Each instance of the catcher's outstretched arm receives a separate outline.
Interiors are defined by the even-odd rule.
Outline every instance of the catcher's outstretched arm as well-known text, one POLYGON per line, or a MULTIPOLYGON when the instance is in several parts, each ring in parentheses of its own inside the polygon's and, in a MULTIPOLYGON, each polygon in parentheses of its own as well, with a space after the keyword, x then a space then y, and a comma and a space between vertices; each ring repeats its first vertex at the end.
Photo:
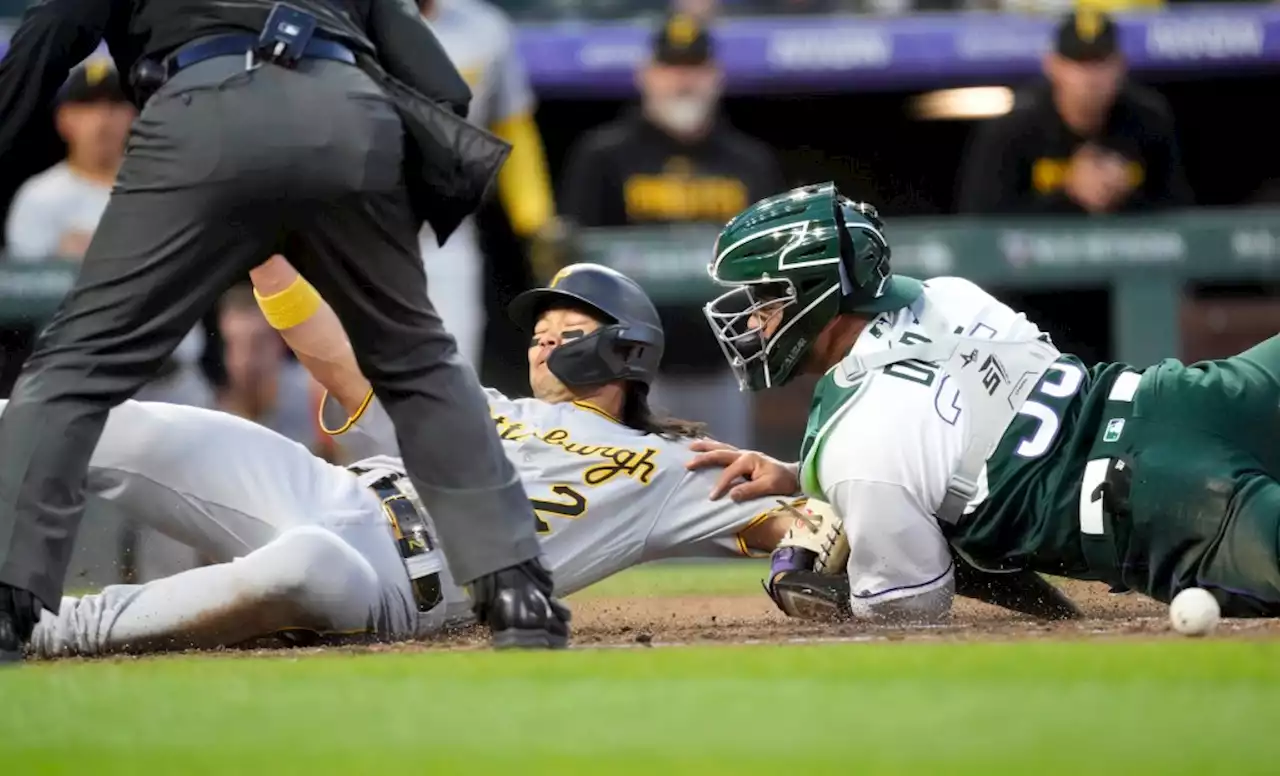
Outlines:
POLYGON ((271 325, 276 328, 307 370, 342 406, 352 416, 359 415, 370 395, 372 387, 359 368, 352 347, 340 321, 330 307, 283 256, 275 255, 251 271, 250 275, 258 302, 271 325))

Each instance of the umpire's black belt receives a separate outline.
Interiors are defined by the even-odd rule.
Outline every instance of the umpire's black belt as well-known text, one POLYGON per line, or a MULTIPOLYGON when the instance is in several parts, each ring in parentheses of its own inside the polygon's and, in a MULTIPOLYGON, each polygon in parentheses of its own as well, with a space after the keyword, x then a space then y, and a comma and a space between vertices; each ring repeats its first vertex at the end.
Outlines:
MULTIPOLYGON (((166 78, 170 78, 178 72, 201 62, 220 57, 235 56, 243 57, 257 48, 259 40, 257 36, 250 34, 227 34, 199 39, 180 48, 165 60, 166 78)), ((317 36, 310 39, 303 50, 303 58, 329 60, 355 65, 357 60, 353 52, 343 44, 317 36)))

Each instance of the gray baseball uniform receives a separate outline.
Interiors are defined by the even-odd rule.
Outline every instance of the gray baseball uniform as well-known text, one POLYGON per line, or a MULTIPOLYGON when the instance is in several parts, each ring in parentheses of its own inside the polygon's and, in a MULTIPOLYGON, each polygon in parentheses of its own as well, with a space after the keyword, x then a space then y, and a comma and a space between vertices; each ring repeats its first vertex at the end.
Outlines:
MULTIPOLYGON (((740 535, 749 525, 778 505, 774 498, 736 504, 729 500, 709 501, 708 495, 720 471, 689 472, 683 465, 695 455, 684 440, 668 440, 627 427, 587 404, 582 402, 553 404, 534 399, 511 399, 492 389, 485 390, 506 454, 516 468, 535 509, 538 531, 547 562, 553 570, 557 595, 568 595, 635 564, 668 557, 732 557, 748 553, 740 535)), ((327 396, 321 411, 325 429, 344 429, 336 438, 344 451, 354 457, 397 456, 395 435, 388 417, 375 400, 352 422, 333 398, 327 396)))
POLYGON ((305 447, 261 426, 226 413, 168 404, 130 401, 111 411, 103 436, 90 461, 88 497, 108 500, 132 519, 200 551, 218 563, 140 585, 116 585, 82 598, 64 598, 58 615, 45 611, 31 642, 37 655, 94 654, 127 648, 212 647, 294 628, 323 632, 373 632, 403 638, 439 627, 445 608, 422 615, 417 613, 406 569, 377 496, 364 485, 380 475, 376 470, 360 478, 311 454, 305 447))
MULTIPOLYGON (((219 562, 142 585, 117 585, 80 598, 65 598, 57 615, 45 611, 31 643, 38 655, 93 654, 115 651, 215 647, 292 629, 331 633, 373 633, 392 640, 427 635, 471 615, 465 593, 454 585, 438 547, 415 559, 415 574, 438 570, 444 591, 441 605, 419 614, 409 577, 381 500, 368 486, 390 474, 404 474, 389 419, 375 400, 337 439, 359 458, 360 475, 311 455, 306 448, 256 424, 223 413, 182 406, 130 401, 113 410, 90 463, 89 498, 107 499, 135 520, 199 550, 219 562)), ((742 504, 707 499, 715 472, 687 473, 688 446, 626 428, 586 406, 509 399, 490 390, 488 399, 506 450, 536 505, 541 539, 560 594, 568 594, 630 566, 658 558, 680 556, 733 556, 747 552, 739 533, 777 504, 771 500, 742 504)), ((344 426, 345 414, 327 399, 325 420, 344 426)))

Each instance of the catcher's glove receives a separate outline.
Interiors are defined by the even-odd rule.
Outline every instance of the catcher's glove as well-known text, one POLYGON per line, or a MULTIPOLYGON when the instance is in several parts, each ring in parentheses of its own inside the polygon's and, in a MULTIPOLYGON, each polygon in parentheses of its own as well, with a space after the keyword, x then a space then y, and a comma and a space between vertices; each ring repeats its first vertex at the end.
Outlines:
POLYGON ((793 523, 772 554, 770 577, 763 587, 784 614, 795 618, 822 620, 843 620, 852 616, 849 601, 850 590, 845 568, 848 560, 849 547, 840 518, 828 504, 815 500, 802 499, 791 503, 782 502, 780 510, 793 516, 793 523))
MULTIPOLYGON (((772 554, 770 579, 763 585, 773 601, 787 616, 805 619, 839 621, 851 618, 850 589, 846 568, 850 550, 840 517, 824 502, 803 499, 782 505, 774 514, 785 512, 794 516, 794 523, 772 554)), ((992 572, 980 570, 953 550, 955 593, 1043 620, 1063 620, 1081 617, 1079 610, 1061 591, 1032 571, 992 572)))

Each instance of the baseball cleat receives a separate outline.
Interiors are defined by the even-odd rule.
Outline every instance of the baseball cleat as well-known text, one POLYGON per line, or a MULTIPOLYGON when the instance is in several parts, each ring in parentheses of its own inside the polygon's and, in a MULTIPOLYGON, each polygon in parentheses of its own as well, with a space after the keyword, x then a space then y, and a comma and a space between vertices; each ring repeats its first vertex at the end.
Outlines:
POLYGON ((552 581, 549 573, 536 559, 481 577, 472 584, 475 617, 490 628, 492 644, 495 649, 556 649, 568 647, 570 610, 552 595, 552 581))
POLYGON ((31 594, 26 591, 0 584, 0 664, 16 663, 23 659, 24 644, 30 637, 39 610, 31 594))

